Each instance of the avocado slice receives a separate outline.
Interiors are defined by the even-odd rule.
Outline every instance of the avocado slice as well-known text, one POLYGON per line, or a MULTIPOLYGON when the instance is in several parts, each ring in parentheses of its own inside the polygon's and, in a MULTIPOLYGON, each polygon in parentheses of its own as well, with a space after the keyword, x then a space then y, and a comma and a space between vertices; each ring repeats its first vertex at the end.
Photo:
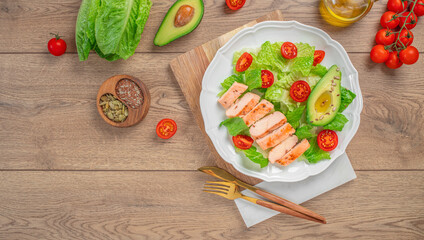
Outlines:
POLYGON ((191 32, 198 26, 202 19, 204 11, 204 5, 202 0, 177 0, 171 7, 168 11, 159 28, 157 32, 154 40, 154 44, 158 46, 163 46, 191 32))
POLYGON ((323 77, 317 84, 313 90, 308 98, 307 105, 307 121, 312 125, 317 126, 321 126, 325 125, 329 123, 335 118, 340 107, 341 99, 341 71, 337 65, 333 65, 323 77))

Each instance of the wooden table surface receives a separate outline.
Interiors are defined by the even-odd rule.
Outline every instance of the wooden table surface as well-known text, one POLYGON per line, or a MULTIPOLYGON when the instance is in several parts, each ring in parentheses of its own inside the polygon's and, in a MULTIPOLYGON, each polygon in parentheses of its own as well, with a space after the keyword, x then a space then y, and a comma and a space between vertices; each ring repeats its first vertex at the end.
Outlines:
MULTIPOLYGON (((92 53, 87 62, 79 62, 75 47, 74 30, 80 0, 1 0, 0 5, 0 171, 0 239, 254 239, 424 239, 424 233, 424 120, 424 54, 417 64, 394 70, 371 63, 369 54, 381 15, 385 10, 386 1, 379 1, 363 20, 347 28, 335 28, 323 22, 318 11, 318 1, 296 0, 248 0, 245 6, 237 12, 230 12, 222 0, 205 0, 205 13, 202 23, 193 33, 164 47, 155 47, 152 42, 160 22, 173 1, 155 0, 141 42, 134 56, 125 61, 108 62, 92 53), (280 9, 287 20, 294 20, 323 29, 344 46, 359 74, 364 103, 359 131, 346 150, 359 178, 303 204, 327 217, 329 225, 318 225, 281 214, 250 228, 246 228, 234 203, 222 198, 207 195, 200 191, 204 181, 213 179, 195 170, 199 167, 214 164, 214 160, 171 72, 169 62, 177 55, 276 9, 280 9), (152 103, 149 114, 139 125, 125 129, 114 128, 106 124, 97 113, 95 101, 98 88, 105 79, 115 74, 128 74, 140 78, 150 90, 152 103), (179 128, 177 134, 170 140, 161 140, 156 137, 155 124, 164 117, 175 119, 179 128), (60 57, 49 55, 46 47, 50 32, 59 32, 68 43, 67 53, 60 57)), ((413 31, 415 37, 414 44, 423 54, 424 46, 424 24, 420 22, 413 31)))

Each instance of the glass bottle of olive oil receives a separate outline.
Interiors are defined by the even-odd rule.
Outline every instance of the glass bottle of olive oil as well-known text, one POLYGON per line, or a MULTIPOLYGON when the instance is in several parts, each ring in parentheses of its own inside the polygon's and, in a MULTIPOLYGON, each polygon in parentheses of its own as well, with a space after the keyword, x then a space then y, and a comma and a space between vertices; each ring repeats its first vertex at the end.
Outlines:
POLYGON ((341 27, 346 27, 353 23, 358 21, 367 14, 370 10, 373 4, 374 0, 321 0, 319 9, 322 16, 324 20, 333 25, 341 27))

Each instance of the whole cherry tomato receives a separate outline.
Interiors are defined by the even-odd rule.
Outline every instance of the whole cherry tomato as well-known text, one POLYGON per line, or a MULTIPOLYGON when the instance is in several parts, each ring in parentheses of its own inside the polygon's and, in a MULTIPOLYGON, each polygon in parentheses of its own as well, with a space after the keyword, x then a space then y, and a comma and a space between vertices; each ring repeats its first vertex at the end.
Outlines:
POLYGON ((386 66, 392 69, 396 69, 402 66, 403 64, 400 60, 398 56, 398 55, 397 51, 392 51, 394 52, 390 52, 388 60, 385 62, 386 66))
MULTIPOLYGON (((400 33, 399 40, 397 43, 397 45, 398 47, 409 46, 413 43, 414 37, 413 33, 411 31, 407 29, 403 29, 400 33), (402 44, 403 42, 403 46, 402 44)), ((396 33, 396 39, 398 36, 397 35, 396 33)))
POLYGON ((55 37, 49 40, 48 45, 48 49, 51 54, 55 56, 59 56, 65 53, 67 46, 66 42, 62 39, 59 37, 62 37, 57 34, 51 34, 55 36, 55 37))
POLYGON ((416 15, 417 16, 423 16, 424 14, 424 0, 418 0, 414 8, 413 9, 413 5, 411 2, 410 7, 410 11, 413 11, 416 15))
POLYGON ((399 13, 403 11, 407 8, 408 5, 408 1, 398 0, 389 0, 387 4, 387 8, 391 11, 399 13))
POLYGON ((408 65, 413 64, 417 62, 419 57, 419 53, 417 49, 413 46, 408 46, 407 48, 401 51, 399 55, 400 59, 403 63, 408 64, 408 65))
POLYGON ((382 45, 377 45, 373 47, 370 53, 371 60, 376 63, 381 63, 386 62, 389 57, 389 51, 385 49, 386 48, 382 45))
POLYGON ((413 13, 412 13, 409 15, 410 12, 403 12, 399 18, 399 25, 402 26, 403 26, 406 21, 405 27, 408 29, 412 29, 416 26, 417 22, 417 16, 413 13))

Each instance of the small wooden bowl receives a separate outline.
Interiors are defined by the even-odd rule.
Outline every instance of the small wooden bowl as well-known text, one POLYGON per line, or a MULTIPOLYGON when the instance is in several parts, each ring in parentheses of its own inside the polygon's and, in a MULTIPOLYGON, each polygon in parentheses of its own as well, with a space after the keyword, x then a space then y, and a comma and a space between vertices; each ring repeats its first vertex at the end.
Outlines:
POLYGON ((96 101, 97 109, 101 117, 109 124, 116 127, 129 127, 134 125, 138 123, 145 117, 148 112, 150 105, 150 94, 146 86, 138 79, 134 77, 127 75, 116 75, 106 80, 100 87, 98 92, 96 101), (126 119, 122 122, 116 122, 111 120, 104 114, 101 106, 100 105, 100 97, 106 94, 111 94, 119 100, 119 101, 123 102, 128 109, 128 115, 126 119), (141 91, 143 98, 143 102, 138 108, 134 108, 130 107, 127 103, 120 98, 116 92, 116 84, 122 79, 127 79, 131 80, 138 85, 141 91))

